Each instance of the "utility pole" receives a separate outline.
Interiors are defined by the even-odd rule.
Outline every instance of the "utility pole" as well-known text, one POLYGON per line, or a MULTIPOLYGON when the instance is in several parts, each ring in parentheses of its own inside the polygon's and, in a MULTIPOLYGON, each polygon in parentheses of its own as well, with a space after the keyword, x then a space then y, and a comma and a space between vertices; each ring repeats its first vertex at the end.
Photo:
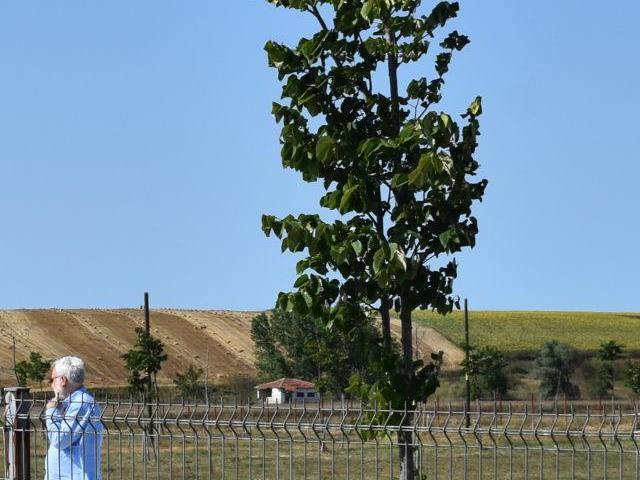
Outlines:
POLYGON ((145 330, 146 334, 150 334, 150 325, 149 304, 149 296, 148 292, 144 292, 144 308, 145 330))
MULTIPOLYGON (((470 348, 469 343, 469 334, 468 311, 468 302, 465 297, 464 304, 464 320, 465 342, 465 361, 468 370, 469 362, 469 352, 470 348)), ((470 381, 468 371, 465 374, 465 424, 466 428, 470 428, 470 418, 469 413, 471 396, 470 391, 470 381)))
POLYGON ((16 386, 20 386, 20 380, 18 377, 18 375, 16 367, 16 346, 15 337, 16 336, 12 335, 12 342, 13 362, 13 366, 14 374, 16 378, 16 386))
MULTIPOLYGON (((147 389, 146 402, 148 402, 147 407, 147 412, 149 420, 148 431, 149 439, 151 442, 155 458, 157 456, 153 439, 154 426, 152 417, 153 415, 153 411, 151 403, 152 389, 155 383, 151 377, 151 373, 147 370, 147 389)), ((145 331, 148 337, 150 337, 150 321, 149 298, 149 293, 144 291, 144 311, 145 331)), ((146 444, 145 446, 145 456, 146 454, 146 444)), ((157 402, 157 395, 156 400, 157 402)))

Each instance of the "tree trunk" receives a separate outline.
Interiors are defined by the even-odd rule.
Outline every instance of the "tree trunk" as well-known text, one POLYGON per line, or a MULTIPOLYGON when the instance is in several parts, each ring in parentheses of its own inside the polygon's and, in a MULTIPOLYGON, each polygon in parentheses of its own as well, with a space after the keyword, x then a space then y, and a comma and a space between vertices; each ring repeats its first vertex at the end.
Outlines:
POLYGON ((20 384, 20 380, 17 372, 16 363, 16 347, 15 336, 12 336, 12 341, 13 361, 13 368, 16 379, 16 386, 23 386, 21 385, 20 384))
POLYGON ((389 301, 386 297, 381 300, 381 305, 379 310, 381 317, 382 321, 382 325, 383 347, 385 353, 389 353, 391 349, 391 340, 390 317, 390 308, 389 301))
MULTIPOLYGON (((394 32, 387 26, 384 30, 387 44, 394 47, 387 52, 387 61, 390 91, 391 100, 392 128, 393 135, 397 136, 400 131, 400 112, 397 71, 398 65, 396 47, 396 40, 394 32)), ((413 432, 398 432, 398 440, 400 467, 400 480, 414 480, 416 475, 414 454, 415 450, 413 443, 413 432)), ((411 369, 413 358, 412 332, 411 315, 412 311, 405 299, 401 297, 401 309, 400 313, 401 325, 401 340, 403 356, 403 361, 407 375, 412 375, 411 369)), ((414 419, 408 414, 405 418, 405 425, 411 425, 414 419)), ((394 161, 398 164, 401 156, 396 153, 394 161)), ((413 408, 412 404, 406 404, 407 409, 413 408)), ((401 203, 401 199, 396 199, 401 203)))
MULTIPOLYGON (((414 444, 413 431, 398 432, 398 437, 400 468, 400 480, 413 480, 416 478, 415 457, 416 450, 414 444)), ((411 368, 413 360, 412 326, 411 319, 412 313, 410 309, 405 307, 406 303, 403 301, 403 307, 400 313, 401 325, 401 340, 403 356, 403 363, 405 366, 407 375, 412 375, 411 368)), ((405 426, 411 425, 413 421, 413 416, 408 414, 405 418, 405 426)), ((410 409, 414 407, 409 404, 405 408, 410 409)))

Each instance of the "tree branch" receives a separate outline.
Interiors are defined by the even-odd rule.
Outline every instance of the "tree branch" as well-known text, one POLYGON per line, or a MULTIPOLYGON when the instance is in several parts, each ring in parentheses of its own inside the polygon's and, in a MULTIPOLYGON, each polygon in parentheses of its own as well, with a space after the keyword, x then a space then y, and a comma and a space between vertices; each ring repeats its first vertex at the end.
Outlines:
POLYGON ((325 22, 315 4, 310 8, 305 9, 314 16, 318 21, 322 29, 326 31, 328 28, 325 22))

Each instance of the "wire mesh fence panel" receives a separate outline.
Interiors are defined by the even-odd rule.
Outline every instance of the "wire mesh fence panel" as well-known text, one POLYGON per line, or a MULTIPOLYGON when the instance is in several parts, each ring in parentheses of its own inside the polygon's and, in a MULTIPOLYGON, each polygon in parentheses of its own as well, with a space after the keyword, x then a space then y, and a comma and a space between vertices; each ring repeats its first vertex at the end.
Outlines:
POLYGON ((128 399, 113 398, 92 399, 89 410, 74 410, 73 399, 55 409, 47 408, 45 399, 24 398, 12 407, 3 402, 0 423, 3 431, 2 470, 5 480, 80 478, 92 467, 101 473, 103 480, 170 479, 273 479, 277 480, 310 479, 395 479, 401 476, 400 452, 407 451, 414 458, 416 479, 547 479, 552 480, 595 479, 640 479, 638 414, 635 410, 589 411, 527 409, 480 409, 470 412, 448 406, 439 409, 433 405, 397 410, 378 405, 366 406, 345 403, 272 405, 268 404, 204 403, 171 400, 147 404, 128 399), (27 472, 17 472, 13 466, 21 458, 27 472), (24 440, 19 450, 14 449, 18 436, 24 440))

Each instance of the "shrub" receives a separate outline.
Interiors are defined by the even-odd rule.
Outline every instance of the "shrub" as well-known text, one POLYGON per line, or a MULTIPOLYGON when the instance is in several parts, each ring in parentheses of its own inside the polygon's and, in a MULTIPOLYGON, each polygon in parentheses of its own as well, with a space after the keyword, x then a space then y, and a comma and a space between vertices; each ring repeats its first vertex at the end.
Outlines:
POLYGON ((536 376, 541 382, 540 387, 540 391, 543 397, 548 398, 557 397, 560 393, 571 399, 579 398, 580 394, 577 386, 571 382, 571 377, 578 363, 579 359, 576 350, 566 344, 554 340, 545 343, 536 360, 536 376))

